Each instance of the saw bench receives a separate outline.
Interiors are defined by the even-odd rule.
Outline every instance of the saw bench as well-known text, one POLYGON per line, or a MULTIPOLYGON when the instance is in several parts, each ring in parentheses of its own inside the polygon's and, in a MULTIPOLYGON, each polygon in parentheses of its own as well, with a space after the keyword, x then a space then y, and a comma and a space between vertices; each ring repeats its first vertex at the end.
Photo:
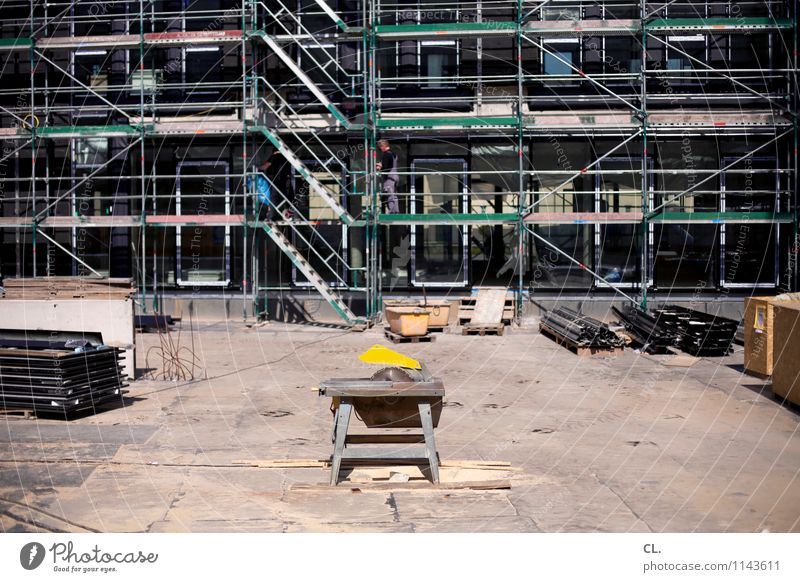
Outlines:
POLYGON ((445 389, 442 381, 431 376, 422 364, 381 346, 374 346, 360 357, 370 363, 395 363, 396 365, 379 370, 369 378, 349 378, 331 379, 320 384, 319 395, 333 398, 334 415, 332 437, 334 448, 331 458, 331 485, 337 485, 342 461, 352 460, 409 461, 421 461, 429 466, 431 482, 439 484, 439 461, 434 438, 434 428, 438 426, 445 389), (353 411, 369 429, 376 429, 372 434, 347 435, 353 411), (402 429, 419 428, 421 433, 396 432, 390 433, 383 429, 402 429), (389 447, 376 445, 405 445, 401 447, 389 447), (369 445, 365 449, 357 445, 369 445))

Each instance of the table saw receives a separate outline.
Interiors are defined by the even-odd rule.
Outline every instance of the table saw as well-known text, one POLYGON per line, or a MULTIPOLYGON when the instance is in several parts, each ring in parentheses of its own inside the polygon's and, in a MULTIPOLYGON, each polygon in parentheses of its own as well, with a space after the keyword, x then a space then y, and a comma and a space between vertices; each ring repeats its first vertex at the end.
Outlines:
POLYGON ((327 380, 320 384, 319 395, 332 398, 334 415, 332 437, 334 448, 331 458, 331 485, 337 485, 342 460, 422 461, 427 463, 432 483, 439 483, 439 461, 434 438, 434 428, 438 426, 445 391, 442 380, 431 376, 424 364, 377 344, 359 357, 364 362, 385 366, 367 378, 342 378, 327 380), (375 431, 369 434, 347 435, 353 411, 366 427, 375 431), (422 433, 390 432, 384 429, 401 429, 421 427, 422 433), (388 447, 375 445, 406 445, 402 447, 388 447), (374 445, 366 448, 355 447, 355 445, 374 445))

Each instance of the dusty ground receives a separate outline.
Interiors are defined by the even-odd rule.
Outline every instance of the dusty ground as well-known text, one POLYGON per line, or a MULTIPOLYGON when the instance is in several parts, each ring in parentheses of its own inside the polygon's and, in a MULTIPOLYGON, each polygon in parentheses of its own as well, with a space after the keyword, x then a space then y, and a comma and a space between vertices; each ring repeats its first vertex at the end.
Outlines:
MULTIPOLYGON (((238 459, 326 458, 330 453, 330 402, 310 390, 323 378, 371 374, 373 370, 355 357, 373 343, 385 343, 377 331, 344 334, 341 330, 273 324, 252 330, 238 323, 205 325, 193 340, 208 379, 187 383, 139 380, 131 385, 127 406, 67 422, 55 419, 0 418, 0 524, 5 531, 507 531, 800 531, 800 414, 773 400, 768 384, 741 374, 741 352, 724 359, 702 359, 690 367, 664 365, 671 357, 639 355, 628 349, 620 358, 578 358, 532 330, 515 330, 503 337, 440 335, 435 343, 403 346, 405 353, 422 358, 434 373, 444 379, 448 395, 437 437, 441 459, 505 460, 519 468, 509 490, 404 490, 302 489, 296 485, 326 483, 329 475, 324 469, 265 469, 231 466, 238 459)), ((157 342, 156 335, 141 335, 138 356, 143 368, 145 348, 157 342)))

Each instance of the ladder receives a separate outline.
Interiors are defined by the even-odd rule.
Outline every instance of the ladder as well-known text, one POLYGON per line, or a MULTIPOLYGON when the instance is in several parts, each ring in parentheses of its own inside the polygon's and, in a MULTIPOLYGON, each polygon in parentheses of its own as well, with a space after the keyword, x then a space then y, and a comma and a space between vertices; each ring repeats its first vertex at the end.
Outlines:
POLYGON ((307 167, 284 142, 277 134, 274 130, 261 126, 251 126, 252 130, 262 133, 295 169, 315 192, 333 209, 337 216, 344 224, 349 226, 354 222, 353 218, 339 202, 333 194, 318 180, 311 174, 307 167))
POLYGON ((349 324, 363 324, 365 320, 356 316, 348 307, 341 298, 325 281, 282 232, 274 225, 261 223, 262 227, 267 234, 283 252, 287 255, 298 270, 306 277, 344 321, 349 324))

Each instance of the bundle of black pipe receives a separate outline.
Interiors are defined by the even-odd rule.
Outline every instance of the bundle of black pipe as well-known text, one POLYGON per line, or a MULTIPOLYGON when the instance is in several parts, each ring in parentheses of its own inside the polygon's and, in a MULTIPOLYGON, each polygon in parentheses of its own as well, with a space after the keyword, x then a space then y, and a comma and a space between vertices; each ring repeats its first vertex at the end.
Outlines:
POLYGON ((678 345, 682 350, 695 356, 722 356, 729 353, 737 331, 738 322, 730 319, 675 305, 666 305, 653 311, 658 317, 663 326, 671 330, 678 335, 678 345))
POLYGON ((609 329, 607 325, 593 318, 584 315, 577 311, 564 307, 559 307, 544 314, 541 321, 543 326, 558 335, 568 340, 578 346, 595 347, 623 347, 625 342, 609 329))
POLYGON ((652 353, 664 353, 668 351, 678 343, 678 336, 676 332, 645 311, 632 306, 628 306, 622 309, 612 308, 615 314, 619 317, 622 324, 635 343, 641 346, 643 350, 652 353))

